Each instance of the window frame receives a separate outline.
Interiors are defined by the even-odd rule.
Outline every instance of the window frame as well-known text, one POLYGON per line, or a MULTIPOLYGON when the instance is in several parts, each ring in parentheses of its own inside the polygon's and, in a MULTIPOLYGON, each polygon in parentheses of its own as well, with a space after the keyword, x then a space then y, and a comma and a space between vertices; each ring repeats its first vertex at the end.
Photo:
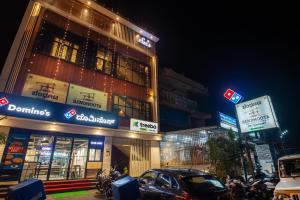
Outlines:
POLYGON ((121 109, 125 109, 123 111, 125 115, 126 116, 122 116, 118 115, 119 117, 128 118, 134 118, 149 121, 153 120, 152 119, 152 108, 150 103, 146 101, 140 100, 135 98, 113 94, 112 103, 112 111, 118 114, 118 113, 121 109), (124 105, 122 104, 120 104, 120 99, 124 100, 124 105), (132 102, 131 106, 128 106, 128 101, 130 101, 132 102), (128 115, 126 114, 130 112, 126 109, 131 110, 131 115, 128 115), (115 98, 117 98, 117 105, 115 102, 115 98), (135 117, 137 116, 133 114, 136 113, 138 114, 138 117, 135 117))
POLYGON ((150 88, 151 88, 151 80, 150 65, 146 64, 135 59, 131 57, 119 53, 116 60, 116 66, 115 74, 117 78, 126 81, 143 87, 150 88), (118 72, 121 67, 125 70, 125 74, 123 78, 118 72), (131 73, 130 78, 131 76, 131 80, 130 81, 126 75, 128 72, 131 73), (120 62, 122 58, 124 62, 120 62), (137 79, 137 82, 133 81, 137 79), (147 68, 147 73, 145 72, 146 70, 147 68), (135 73, 137 75, 134 77, 135 73))
POLYGON ((71 63, 77 64, 80 47, 80 45, 79 44, 75 44, 74 42, 67 39, 64 39, 58 36, 54 36, 51 42, 51 45, 50 56, 64 60, 71 63), (75 57, 73 61, 73 56, 75 57))

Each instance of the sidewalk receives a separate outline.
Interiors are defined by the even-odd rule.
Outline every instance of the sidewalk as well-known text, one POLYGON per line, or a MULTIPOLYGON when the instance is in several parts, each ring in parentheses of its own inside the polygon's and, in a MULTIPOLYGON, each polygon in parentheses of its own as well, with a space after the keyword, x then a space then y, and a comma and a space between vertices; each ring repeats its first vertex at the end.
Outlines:
POLYGON ((71 200, 69 199, 76 200, 104 200, 105 198, 104 196, 100 194, 97 190, 83 190, 85 191, 69 192, 61 193, 51 194, 47 195, 47 200, 71 200))

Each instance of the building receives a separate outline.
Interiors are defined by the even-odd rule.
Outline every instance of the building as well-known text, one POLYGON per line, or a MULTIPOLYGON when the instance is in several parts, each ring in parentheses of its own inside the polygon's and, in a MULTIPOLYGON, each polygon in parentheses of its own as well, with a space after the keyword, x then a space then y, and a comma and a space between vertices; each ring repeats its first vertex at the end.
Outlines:
POLYGON ((43 180, 76 179, 94 178, 98 169, 102 168, 108 172, 111 166, 117 165, 118 169, 122 170, 127 167, 131 176, 138 176, 148 168, 160 168, 160 157, 159 142, 161 137, 157 132, 158 128, 157 83, 157 59, 155 48, 158 38, 121 17, 92 1, 84 0, 31 0, 22 21, 2 71, 0 82, 0 130, 1 134, 0 151, 1 158, 0 175, 1 180, 22 180, 33 177, 43 180), (130 130, 130 118, 135 118, 132 124, 137 131, 130 130), (155 132, 150 134, 146 131, 155 132))
POLYGON ((161 143, 161 163, 162 167, 190 168, 199 169, 203 171, 209 171, 210 164, 209 163, 208 147, 207 143, 210 137, 226 137, 226 130, 217 126, 211 126, 209 127, 204 127, 198 128, 167 132, 163 135, 161 143))
POLYGON ((160 124, 160 131, 174 131, 178 130, 196 128, 201 127, 206 125, 206 120, 210 119, 211 115, 207 112, 208 98, 208 90, 202 85, 176 72, 169 68, 163 68, 159 70, 159 102, 160 124))

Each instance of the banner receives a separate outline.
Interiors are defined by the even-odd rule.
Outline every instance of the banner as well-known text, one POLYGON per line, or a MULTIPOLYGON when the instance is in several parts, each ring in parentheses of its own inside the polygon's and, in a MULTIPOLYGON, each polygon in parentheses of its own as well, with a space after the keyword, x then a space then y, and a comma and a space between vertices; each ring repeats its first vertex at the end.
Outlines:
POLYGON ((21 95, 24 96, 42 99, 54 102, 65 103, 69 84, 65 82, 52 79, 37 75, 29 73, 27 76, 27 78, 23 88, 22 93, 21 95))
POLYGON ((273 107, 270 97, 266 95, 266 96, 261 97, 248 101, 241 103, 236 105, 236 109, 239 123, 240 127, 242 133, 250 132, 279 127, 275 113, 273 107))
POLYGON ((269 173, 273 173, 274 171, 274 165, 271 153, 270 148, 268 144, 262 144, 260 145, 255 145, 255 149, 257 156, 259 162, 262 167, 262 171, 267 171, 269 173))
POLYGON ((108 94, 104 92, 96 90, 91 89, 84 87, 72 84, 70 84, 67 101, 67 104, 81 106, 96 109, 105 111, 107 110, 107 106, 108 94))
POLYGON ((158 123, 146 121, 141 120, 132 118, 130 120, 130 130, 137 131, 145 132, 158 133, 158 123))

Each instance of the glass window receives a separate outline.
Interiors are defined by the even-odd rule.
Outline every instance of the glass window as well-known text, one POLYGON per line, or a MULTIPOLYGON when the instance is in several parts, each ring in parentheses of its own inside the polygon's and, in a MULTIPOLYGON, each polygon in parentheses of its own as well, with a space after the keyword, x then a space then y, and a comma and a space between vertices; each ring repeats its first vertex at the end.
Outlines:
POLYGON ((127 57, 120 55, 122 56, 119 56, 117 64, 117 68, 116 73, 117 71, 117 77, 124 80, 143 86, 148 87, 150 87, 150 78, 149 67, 139 63, 139 62, 131 58, 127 58, 127 57))
POLYGON ((169 176, 162 174, 161 173, 157 179, 157 180, 155 184, 156 185, 163 188, 171 188, 171 178, 169 176))
POLYGON ((139 182, 142 184, 146 184, 149 185, 147 184, 151 185, 154 184, 155 180, 157 176, 158 175, 154 172, 150 172, 152 171, 148 172, 147 172, 144 174, 139 178, 139 182))
POLYGON ((79 46, 68 41, 55 37, 53 43, 52 42, 51 56, 57 57, 73 63, 76 63, 79 46))
POLYGON ((111 74, 112 64, 112 52, 103 48, 99 48, 97 52, 96 61, 96 70, 103 72, 107 74, 111 74))
POLYGON ((89 154, 89 161, 101 161, 101 149, 97 149, 91 148, 89 154))
POLYGON ((112 107, 113 111, 117 113, 119 116, 124 117, 133 118, 142 119, 146 120, 151 121, 151 108, 150 103, 141 101, 127 97, 121 96, 114 96, 114 103, 112 107))

